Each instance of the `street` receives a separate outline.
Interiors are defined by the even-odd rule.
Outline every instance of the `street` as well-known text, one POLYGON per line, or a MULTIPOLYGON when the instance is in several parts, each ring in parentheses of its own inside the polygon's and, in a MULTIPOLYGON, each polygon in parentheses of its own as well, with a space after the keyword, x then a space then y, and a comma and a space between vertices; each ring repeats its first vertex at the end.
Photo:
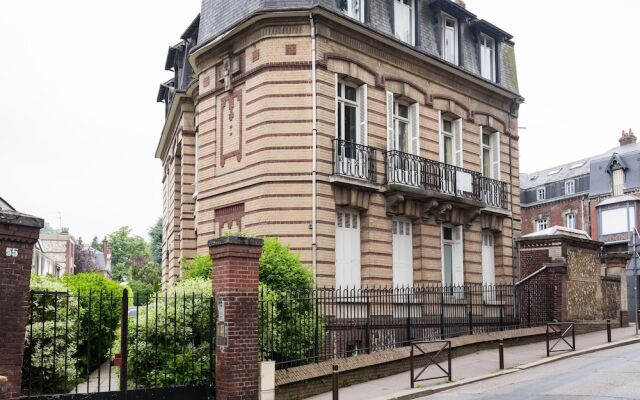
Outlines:
POLYGON ((431 400, 438 399, 478 400, 483 399, 507 399, 511 400, 538 399, 548 400, 561 399, 640 399, 640 383, 638 379, 640 372, 640 344, 635 344, 575 357, 560 361, 454 389, 423 398, 431 400))

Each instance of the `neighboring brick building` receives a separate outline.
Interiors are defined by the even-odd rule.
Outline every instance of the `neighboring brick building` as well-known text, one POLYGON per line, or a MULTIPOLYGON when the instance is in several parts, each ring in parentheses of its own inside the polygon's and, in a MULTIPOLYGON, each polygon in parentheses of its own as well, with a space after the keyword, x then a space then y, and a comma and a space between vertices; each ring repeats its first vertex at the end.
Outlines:
MULTIPOLYGON (((624 268, 628 268, 626 275, 632 276, 631 267, 628 263, 627 246, 631 231, 638 228, 640 192, 640 147, 632 129, 623 132, 619 140, 620 145, 594 157, 583 159, 540 171, 521 175, 522 231, 523 235, 555 226, 563 226, 587 231, 593 239, 604 243, 603 257, 610 270, 606 274, 620 275, 623 281, 623 291, 633 288, 633 279, 626 283, 624 268)), ((633 309, 633 299, 623 293, 623 300, 627 300, 633 309)), ((622 309, 627 311, 627 304, 623 301, 622 309)), ((627 291, 631 297, 632 290, 627 291)))
POLYGON ((69 234, 68 228, 63 228, 59 233, 49 234, 40 234, 39 242, 43 250, 47 255, 61 266, 61 270, 58 274, 73 274, 75 266, 74 257, 76 242, 75 238, 69 234))
POLYGON ((222 236, 227 231, 241 230, 257 236, 276 236, 289 245, 314 272, 320 286, 410 285, 420 283, 511 283, 513 279, 513 239, 519 236, 520 224, 517 112, 522 99, 518 92, 512 36, 469 12, 461 1, 353 0, 242 1, 204 0, 201 13, 186 30, 178 44, 170 47, 165 66, 175 76, 161 86, 157 99, 166 103, 166 120, 156 152, 164 168, 163 283, 174 283, 180 273, 180 260, 207 253, 207 240, 222 236))

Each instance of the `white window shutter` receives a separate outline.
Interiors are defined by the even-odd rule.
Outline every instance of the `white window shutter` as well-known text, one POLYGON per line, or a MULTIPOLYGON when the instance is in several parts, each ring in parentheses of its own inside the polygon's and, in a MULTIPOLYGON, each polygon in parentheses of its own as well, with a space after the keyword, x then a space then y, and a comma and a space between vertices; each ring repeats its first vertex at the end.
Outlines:
POLYGON ((386 99, 387 97, 387 134, 388 138, 387 143, 387 150, 390 151, 395 149, 394 136, 394 123, 393 118, 394 100, 394 96, 392 92, 387 92, 386 99))
POLYGON ((453 126, 454 133, 455 151, 455 157, 454 157, 456 165, 461 168, 463 167, 463 151, 462 128, 462 120, 459 118, 454 121, 453 126))
POLYGON ((492 171, 492 179, 500 180, 500 132, 495 132, 490 136, 491 144, 492 160, 491 158, 492 166, 491 164, 492 171))
POLYGON ((365 84, 359 87, 359 124, 360 122, 358 144, 367 145, 368 139, 368 129, 367 131, 368 123, 367 108, 368 104, 367 91, 367 85, 365 84))
POLYGON ((412 106, 412 150, 412 154, 420 156, 420 130, 419 103, 415 102, 412 106))
POLYGON ((463 237, 462 226, 458 226, 453 228, 454 249, 452 258, 453 264, 453 285, 464 285, 463 250, 463 237))
POLYGON ((439 146, 440 162, 444 162, 444 138, 442 132, 442 112, 438 110, 438 134, 439 146))

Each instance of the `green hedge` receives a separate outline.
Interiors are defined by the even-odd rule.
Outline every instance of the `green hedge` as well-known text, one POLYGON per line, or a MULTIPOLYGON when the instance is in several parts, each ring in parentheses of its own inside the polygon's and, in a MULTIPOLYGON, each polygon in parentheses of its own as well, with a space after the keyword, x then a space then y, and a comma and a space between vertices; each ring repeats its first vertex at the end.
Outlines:
POLYGON ((210 350, 214 351, 209 323, 215 324, 215 317, 210 323, 210 307, 212 307, 212 286, 210 280, 200 279, 190 279, 181 281, 166 293, 159 296, 157 302, 155 297, 146 305, 138 308, 138 317, 129 319, 129 340, 128 344, 129 354, 129 382, 131 386, 157 387, 171 385, 188 385, 210 380, 212 375, 210 367, 210 350))

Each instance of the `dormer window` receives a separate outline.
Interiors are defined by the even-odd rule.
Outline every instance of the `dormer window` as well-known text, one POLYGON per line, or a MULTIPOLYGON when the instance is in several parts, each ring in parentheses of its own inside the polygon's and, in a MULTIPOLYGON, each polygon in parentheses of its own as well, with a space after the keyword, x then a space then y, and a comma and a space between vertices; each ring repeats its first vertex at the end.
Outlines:
POLYGON ((394 0, 394 33, 397 38, 409 44, 414 45, 415 30, 414 5, 414 0, 394 0))
POLYGON ((480 58, 481 76, 486 79, 495 82, 496 80, 495 55, 495 40, 484 34, 480 34, 480 58))
POLYGON ((458 64, 458 22, 455 18, 443 13, 442 16, 442 28, 443 58, 447 61, 453 64, 458 64))
POLYGON ((348 16, 361 22, 364 22, 364 11, 363 6, 364 0, 338 0, 337 5, 338 5, 338 9, 344 13, 348 16))
POLYGON ((613 170, 612 177, 612 186, 613 196, 621 196, 624 192, 624 182, 625 178, 624 175, 624 171, 621 167, 617 169, 613 170))
POLYGON ((536 190, 536 195, 537 201, 542 201, 546 199, 546 191, 545 187, 541 187, 536 190))
POLYGON ((575 193, 575 181, 573 180, 569 180, 565 182, 565 195, 570 195, 575 193))

